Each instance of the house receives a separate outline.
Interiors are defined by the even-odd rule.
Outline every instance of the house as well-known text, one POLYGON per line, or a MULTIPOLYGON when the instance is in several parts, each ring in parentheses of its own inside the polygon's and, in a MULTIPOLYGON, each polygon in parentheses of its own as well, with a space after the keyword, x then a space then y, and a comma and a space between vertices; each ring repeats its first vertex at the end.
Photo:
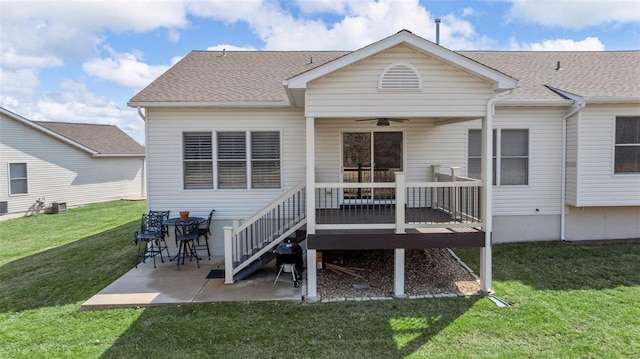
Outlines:
POLYGON ((140 198, 145 196, 145 149, 116 126, 91 124, 33 121, 27 119, 4 108, 0 108, 0 214, 10 217, 35 214, 46 211, 61 212, 70 207, 125 198, 140 198))
POLYGON ((481 247, 481 288, 488 293, 491 289, 491 246, 496 242, 640 238, 640 52, 538 52, 452 51, 404 30, 353 52, 309 51, 273 51, 245 52, 193 51, 130 100, 128 105, 137 109, 147 124, 148 204, 151 209, 189 210, 202 215, 215 208, 213 251, 225 255, 227 284, 237 280, 283 239, 306 226, 307 297, 317 298, 316 268, 321 250, 388 249, 395 250, 394 295, 404 296, 404 252, 406 248, 481 247))

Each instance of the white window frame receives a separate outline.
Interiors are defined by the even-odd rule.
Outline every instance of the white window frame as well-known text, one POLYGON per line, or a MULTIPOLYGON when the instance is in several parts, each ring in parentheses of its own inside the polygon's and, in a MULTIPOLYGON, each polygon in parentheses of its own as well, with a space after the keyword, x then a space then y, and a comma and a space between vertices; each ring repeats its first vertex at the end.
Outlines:
POLYGON ((215 177, 212 177, 211 185, 210 187, 194 188, 187 188, 186 177, 186 173, 187 169, 185 164, 188 162, 210 162, 213 170, 212 175, 213 176, 215 172, 214 163, 214 151, 215 145, 214 140, 210 131, 186 131, 182 133, 182 180, 183 184, 182 188, 189 191, 196 190, 211 190, 215 188, 214 183, 215 177), (203 136, 208 135, 211 139, 211 148, 210 159, 186 159, 185 156, 186 155, 185 150, 185 137, 189 135, 196 135, 203 136))
POLYGON ((8 162, 7 167, 8 182, 9 186, 8 185, 9 196, 25 196, 29 194, 29 167, 27 162, 8 162), (13 178, 11 171, 11 165, 24 165, 24 169, 25 171, 26 177, 17 177, 13 178), (18 193, 13 193, 12 188, 12 183, 16 181, 26 181, 26 191, 18 193))
POLYGON ((248 131, 244 130, 228 130, 215 132, 215 136, 214 144, 215 148, 214 181, 214 185, 217 190, 254 190, 258 191, 263 190, 274 190, 282 189, 283 183, 283 169, 282 148, 283 144, 282 137, 282 131, 280 130, 264 129, 266 130, 252 130, 248 131), (246 186, 234 188, 220 188, 219 181, 219 173, 218 169, 220 161, 221 161, 219 157, 218 136, 221 133, 228 133, 230 132, 245 133, 245 158, 244 158, 246 173, 246 186), (269 132, 278 134, 278 159, 264 159, 254 160, 252 154, 252 133, 269 132), (253 179, 253 165, 254 161, 275 161, 279 161, 279 185, 276 187, 254 188, 253 179))
MULTIPOLYGON (((494 128, 493 140, 494 140, 493 163, 493 185, 501 187, 526 187, 530 185, 531 175, 531 130, 528 128, 494 128), (512 156, 506 157, 502 155, 501 143, 503 130, 508 131, 514 130, 515 131, 527 131, 527 156, 512 156), (526 158, 527 162, 526 172, 526 184, 502 184, 501 175, 502 160, 505 158, 526 158)), ((469 176, 469 159, 481 159, 481 156, 471 156, 468 149, 471 131, 481 131, 481 129, 475 128, 468 128, 467 131, 466 151, 467 165, 467 176, 469 176)))
POLYGON ((640 115, 614 115, 613 118, 613 140, 612 167, 612 174, 615 176, 634 176, 640 175, 640 171, 636 172, 616 172, 616 149, 620 147, 640 147, 640 142, 636 143, 625 143, 617 144, 617 124, 619 118, 636 118, 640 122, 640 115))

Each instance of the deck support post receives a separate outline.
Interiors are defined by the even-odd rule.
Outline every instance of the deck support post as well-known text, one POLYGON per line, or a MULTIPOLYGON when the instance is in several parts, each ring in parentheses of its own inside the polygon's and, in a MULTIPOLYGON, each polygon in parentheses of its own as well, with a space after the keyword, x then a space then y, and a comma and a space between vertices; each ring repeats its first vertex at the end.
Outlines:
POLYGON ((393 251, 395 252, 394 265, 394 284, 393 291, 394 297, 399 298, 405 298, 407 297, 404 290, 405 268, 405 248, 397 248, 393 251))
MULTIPOLYGON (((315 213, 316 208, 315 197, 315 117, 306 117, 305 127, 306 141, 306 206, 307 228, 307 234, 315 235, 316 219, 315 213)), ((306 265, 307 281, 306 285, 307 291, 306 300, 311 301, 315 301, 319 300, 317 289, 316 249, 307 249, 307 261, 306 265)))
POLYGON ((233 275, 233 245, 232 241, 233 231, 233 227, 227 226, 223 228, 224 232, 224 246, 225 268, 225 284, 234 284, 233 275))

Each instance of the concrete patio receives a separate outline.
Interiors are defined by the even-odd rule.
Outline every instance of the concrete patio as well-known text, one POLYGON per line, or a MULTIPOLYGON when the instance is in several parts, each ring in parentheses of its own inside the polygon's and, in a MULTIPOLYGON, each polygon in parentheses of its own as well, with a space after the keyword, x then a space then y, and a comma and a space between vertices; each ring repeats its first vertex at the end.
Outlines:
POLYGON ((301 302, 305 283, 303 279, 301 286, 297 288, 293 287, 290 273, 282 273, 278 282, 274 283, 277 274, 275 260, 245 279, 232 284, 224 284, 224 278, 206 278, 212 269, 224 269, 224 262, 223 257, 212 256, 210 261, 204 256, 198 268, 195 262, 185 262, 178 271, 175 262, 167 261, 161 264, 159 256, 156 260, 157 269, 153 267, 153 260, 149 259, 144 263, 140 263, 137 268, 133 268, 121 277, 92 297, 81 306, 80 310, 91 310, 132 307, 143 307, 165 305, 181 305, 199 303, 267 301, 278 301, 301 302))

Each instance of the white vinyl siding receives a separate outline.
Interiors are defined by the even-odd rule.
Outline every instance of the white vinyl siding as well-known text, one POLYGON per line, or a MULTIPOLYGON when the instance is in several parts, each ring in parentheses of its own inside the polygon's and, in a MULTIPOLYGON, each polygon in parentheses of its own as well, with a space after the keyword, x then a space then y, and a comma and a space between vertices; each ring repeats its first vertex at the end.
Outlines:
POLYGON ((625 173, 640 173, 640 116, 634 117, 616 117, 615 148, 614 173, 620 174, 625 173))
POLYGON ((185 133, 183 137, 184 145, 184 189, 209 189, 213 188, 213 165, 212 146, 211 133, 185 133))
MULTIPOLYGON (((305 123, 302 110, 296 109, 168 108, 149 108, 147 124, 148 170, 149 174, 148 207, 169 210, 174 212, 187 209, 196 215, 206 215, 212 208, 216 210, 214 220, 246 219, 290 189, 304 181, 305 169, 305 123), (184 190, 182 184, 182 164, 183 160, 181 141, 182 132, 202 133, 207 132, 212 134, 215 161, 217 148, 217 133, 231 132, 254 133, 270 132, 279 134, 280 144, 280 182, 278 187, 255 190, 244 188, 217 190, 184 190)), ((218 164, 214 162, 214 172, 218 164)), ((218 178, 214 173, 214 181, 218 178)))
POLYGON ((595 206, 640 206, 640 173, 629 173, 619 174, 615 173, 615 135, 617 117, 637 117, 640 111, 637 105, 587 105, 585 109, 581 111, 578 120, 578 128, 577 139, 578 145, 576 197, 576 206, 580 207, 595 206))
POLYGON ((480 118, 486 114, 486 102, 493 94, 491 84, 471 75, 416 51, 405 46, 400 45, 354 64, 310 83, 306 91, 306 104, 305 115, 309 117, 321 118, 334 118, 355 117, 364 118, 387 117, 471 117, 480 118), (380 76, 384 69, 395 63, 409 63, 415 68, 422 80, 422 88, 402 91, 379 90, 380 76))
POLYGON ((145 194, 143 168, 144 170, 144 157, 92 157, 91 154, 54 138, 46 133, 0 114, 0 200, 7 200, 9 213, 23 213, 32 209, 38 199, 44 198, 47 206, 54 202, 66 202, 68 208, 82 205, 126 198, 142 198, 145 194), (27 163, 28 179, 28 194, 7 197, 10 192, 8 163, 27 163))
POLYGON ((9 181, 10 195, 22 195, 28 193, 28 184, 27 163, 9 163, 9 181))

